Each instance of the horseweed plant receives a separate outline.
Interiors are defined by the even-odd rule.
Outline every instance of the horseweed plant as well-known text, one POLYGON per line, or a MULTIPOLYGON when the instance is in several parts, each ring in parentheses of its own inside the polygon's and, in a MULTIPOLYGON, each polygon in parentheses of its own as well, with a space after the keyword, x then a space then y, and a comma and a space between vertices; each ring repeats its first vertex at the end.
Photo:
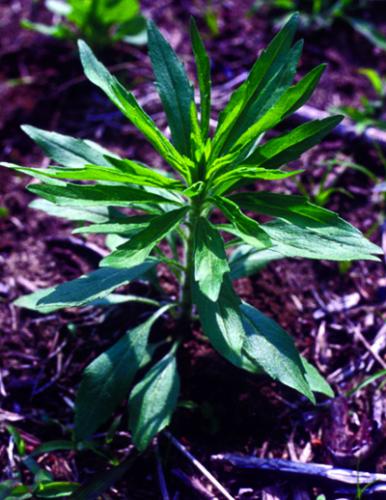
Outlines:
MULTIPOLYGON (((101 261, 100 268, 80 278, 19 298, 17 305, 42 312, 122 300, 122 294, 111 294, 114 289, 138 278, 154 279, 157 264, 166 263, 181 282, 179 301, 158 304, 158 310, 143 323, 131 330, 85 369, 76 399, 75 418, 75 437, 80 441, 96 431, 111 415, 120 403, 129 395, 129 425, 136 448, 143 450, 157 433, 169 424, 177 402, 180 384, 176 356, 193 309, 197 311, 203 331, 214 348, 231 363, 252 373, 264 373, 301 393, 314 403, 314 391, 332 396, 331 388, 318 372, 298 353, 290 336, 273 320, 239 298, 233 289, 232 278, 243 274, 243 260, 270 252, 270 258, 298 257, 335 260, 376 259, 380 249, 365 239, 359 231, 330 211, 312 204, 305 197, 241 189, 255 181, 275 181, 298 174, 299 170, 283 170, 281 166, 295 159, 317 143, 340 122, 339 116, 309 122, 261 144, 262 134, 281 122, 307 101, 323 73, 324 65, 318 66, 293 85, 302 46, 301 40, 292 45, 298 22, 295 14, 257 60, 248 77, 233 94, 220 116, 214 135, 210 135, 211 88, 209 59, 193 20, 190 29, 200 94, 200 114, 197 109, 193 89, 181 62, 153 23, 148 24, 149 50, 157 87, 170 127, 172 143, 165 137, 135 99, 102 64, 83 41, 79 42, 80 55, 86 76, 102 90, 147 139, 176 174, 158 170, 135 161, 121 158, 93 143, 26 126, 24 130, 59 166, 37 169, 5 164, 9 167, 37 178, 43 183, 30 185, 29 190, 45 199, 33 202, 33 206, 70 219, 92 223, 76 228, 75 233, 100 233, 119 236, 119 244, 101 261), (171 310, 180 322, 173 339, 156 345, 148 342, 150 331, 157 319, 171 310), (272 219, 262 224, 245 214, 243 209, 272 219), (232 258, 228 260, 226 248, 238 251, 236 274, 232 258), (226 221, 217 225, 212 218, 213 210, 219 210, 226 221), (133 382, 139 369, 145 376, 133 386, 133 382), (233 239, 225 245, 222 233, 232 234, 233 239), (135 215, 124 213, 119 207, 135 209, 135 215), (62 179, 94 182, 88 184, 67 182, 62 179), (168 257, 163 253, 169 245, 168 257)), ((126 300, 141 300, 128 295, 126 300)))

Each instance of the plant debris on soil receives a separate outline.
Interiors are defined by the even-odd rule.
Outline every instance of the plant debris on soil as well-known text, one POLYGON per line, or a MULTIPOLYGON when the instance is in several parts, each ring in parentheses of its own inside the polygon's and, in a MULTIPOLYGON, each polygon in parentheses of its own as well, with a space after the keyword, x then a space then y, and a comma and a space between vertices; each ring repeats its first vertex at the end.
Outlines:
MULTIPOLYGON (((215 353, 195 324, 181 355, 182 404, 173 420, 172 433, 212 472, 235 499, 285 498, 315 498, 319 492, 336 499, 336 486, 296 480, 272 474, 242 474, 222 462, 210 460, 213 455, 232 452, 263 458, 275 458, 318 463, 357 470, 386 473, 386 390, 379 380, 350 395, 350 391, 374 373, 386 368, 386 280, 384 262, 358 262, 345 267, 336 263, 287 259, 274 262, 256 275, 235 282, 240 296, 280 323, 295 339, 300 352, 322 372, 337 393, 333 400, 321 399, 315 407, 297 394, 272 381, 237 370, 215 353)), ((102 237, 73 238, 71 224, 28 207, 34 197, 25 190, 26 178, 1 170, 0 205, 8 212, 0 221, 0 482, 14 477, 29 485, 33 475, 24 467, 11 442, 7 424, 16 428, 25 442, 27 454, 46 441, 71 439, 74 397, 83 368, 130 327, 139 323, 151 310, 148 306, 135 304, 116 307, 112 310, 86 308, 42 315, 12 305, 18 296, 77 277, 96 267, 106 248, 102 237)), ((30 166, 47 166, 47 161, 19 127, 24 123, 92 140, 123 155, 158 166, 152 151, 100 92, 85 80, 73 45, 20 29, 20 20, 47 21, 47 13, 40 3, 27 0, 11 0, 0 5, 0 139, 2 160, 30 166)), ((247 70, 275 31, 271 10, 263 8, 254 14, 251 1, 212 1, 211 7, 218 17, 219 35, 211 36, 202 16, 208 3, 165 0, 153 2, 142 1, 143 12, 156 21, 192 71, 187 30, 190 15, 197 16, 211 57, 217 110, 228 97, 231 89, 227 83, 247 70)), ((301 33, 305 38, 305 52, 299 69, 302 75, 315 65, 326 61, 330 65, 310 104, 323 111, 342 104, 358 105, 360 95, 372 96, 370 85, 356 70, 367 65, 386 75, 386 54, 339 21, 331 28, 301 33)), ((336 167, 327 180, 342 191, 334 193, 327 204, 379 244, 385 243, 383 193, 374 193, 374 182, 359 171, 336 167)), ((126 458, 132 447, 123 417, 114 436, 106 440, 107 425, 96 439, 102 452, 97 454, 90 450, 48 451, 38 456, 39 466, 49 471, 56 481, 86 482, 126 458)), ((163 130, 167 126, 154 88, 146 49, 119 45, 101 55, 106 64, 129 86, 163 130)), ((331 137, 300 159, 303 183, 310 193, 322 178, 327 160, 351 161, 369 168, 382 182, 386 171, 377 149, 331 137)), ((158 446, 166 481, 173 498, 220 498, 210 482, 163 436, 158 437, 158 446)), ((109 489, 106 498, 137 499, 161 498, 159 466, 153 453, 146 453, 109 489)), ((386 32, 386 11, 380 3, 367 13, 380 31, 386 32)), ((140 281, 123 290, 157 299, 157 291, 140 281)), ((297 186, 291 179, 277 184, 277 191, 297 193, 297 186)), ((160 269, 164 289, 172 295, 176 290, 172 278, 160 269)), ((154 336, 163 336, 171 326, 160 321, 154 336)), ((126 415, 124 406, 116 415, 126 415)))

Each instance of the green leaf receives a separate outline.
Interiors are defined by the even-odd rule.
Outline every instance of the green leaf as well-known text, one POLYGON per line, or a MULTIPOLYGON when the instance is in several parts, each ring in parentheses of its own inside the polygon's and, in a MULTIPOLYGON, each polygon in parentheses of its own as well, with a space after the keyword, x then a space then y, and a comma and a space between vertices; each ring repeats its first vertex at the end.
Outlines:
POLYGON ((58 24, 52 26, 41 23, 32 22, 27 19, 22 19, 20 23, 21 27, 47 36, 51 36, 60 40, 70 39, 74 39, 74 34, 66 25, 58 23, 58 24))
POLYGON ((78 209, 74 207, 62 207, 43 199, 34 199, 29 205, 29 207, 39 210, 41 210, 52 216, 64 218, 72 221, 91 222, 100 224, 108 221, 113 218, 118 216, 112 207, 82 207, 78 209))
MULTIPOLYGON (((358 72, 366 77, 372 85, 376 93, 381 97, 384 93, 384 87, 386 84, 386 80, 384 84, 384 82, 382 78, 379 73, 375 70, 371 68, 362 68, 358 70, 358 72)), ((385 90, 386 92, 386 87, 385 90)))
POLYGON ((276 220, 263 225, 262 227, 269 236, 274 244, 273 248, 278 250, 282 254, 288 257, 301 257, 313 259, 323 259, 337 261, 345 261, 358 260, 362 259, 380 261, 375 255, 383 253, 382 249, 365 238, 360 231, 341 219, 339 219, 336 224, 330 225, 310 227, 306 227, 289 223, 283 220, 276 220))
POLYGON ((284 256, 271 248, 268 248, 260 250, 256 250, 253 246, 246 245, 242 245, 237 247, 235 251, 231 255, 229 260, 230 270, 230 275, 232 279, 237 279, 255 274, 265 267, 271 262, 282 258, 284 256))
POLYGON ((6 428, 9 433, 10 434, 15 445, 16 446, 17 452, 20 456, 21 457, 25 456, 26 452, 26 444, 20 433, 17 428, 11 425, 7 425, 6 428))
POLYGON ((256 193, 241 193, 230 196, 232 200, 245 210, 251 210, 258 213, 281 218, 260 226, 271 238, 273 245, 273 249, 288 257, 301 257, 317 259, 338 260, 355 260, 359 259, 378 260, 374 255, 384 253, 381 249, 366 239, 361 232, 339 217, 336 213, 312 204, 303 196, 284 195, 260 191, 256 193))
POLYGON ((199 85, 200 95, 201 126, 202 136, 204 142, 208 136, 209 131, 211 96, 211 86, 210 61, 196 24, 194 18, 191 18, 190 23, 190 35, 197 71, 197 76, 199 85))
MULTIPOLYGON (((348 391, 346 392, 345 397, 351 397, 357 392, 361 390, 369 385, 374 383, 374 382, 380 378, 384 378, 386 375, 386 369, 383 369, 379 371, 370 375, 364 379, 357 385, 348 391)), ((380 383, 377 389, 382 389, 380 388, 384 386, 384 381, 380 383)))
POLYGON ((219 116, 219 122, 215 134, 212 157, 216 159, 224 149, 226 141, 228 141, 228 148, 231 144, 230 137, 233 141, 255 121, 258 116, 271 106, 273 102, 288 85, 287 81, 282 82, 280 74, 286 77, 288 72, 282 70, 288 61, 290 48, 297 28, 298 17, 293 15, 284 28, 277 34, 268 47, 261 55, 254 65, 247 79, 232 95, 228 104, 219 116))
POLYGON ((313 390, 330 395, 328 385, 313 367, 300 357, 290 336, 275 322, 248 304, 242 303, 233 290, 230 280, 225 278, 219 297, 216 302, 211 301, 194 285, 193 290, 193 295, 204 331, 214 348, 224 357, 233 364, 253 373, 260 373, 265 372, 282 383, 297 390, 314 402, 313 390))
POLYGON ((119 25, 119 26, 114 35, 114 40, 122 40, 127 43, 133 45, 137 46, 141 46, 147 44, 148 39, 147 35, 147 31, 146 20, 143 16, 138 16, 131 20, 119 25))
POLYGON ((35 447, 34 451, 29 455, 33 457, 42 454, 49 453, 54 451, 73 450, 75 449, 75 445, 73 441, 61 440, 54 440, 45 442, 36 448, 35 447))
POLYGON ((243 316, 243 324, 246 333, 246 337, 243 347, 243 351, 248 358, 262 368, 271 377, 292 388, 305 395, 310 401, 315 402, 315 399, 307 381, 305 375, 305 370, 301 359, 290 336, 274 321, 263 314, 249 304, 243 303, 240 308, 243 316))
POLYGON ((166 189, 171 190, 182 190, 185 186, 175 179, 164 176, 150 169, 150 168, 133 161, 116 159, 111 158, 111 163, 115 166, 110 166, 86 165, 82 168, 76 168, 50 167, 45 169, 25 167, 7 163, 2 163, 1 165, 40 179, 48 178, 59 179, 63 179, 127 183, 166 189))
POLYGON ((263 180, 274 181, 280 180, 297 175, 303 172, 303 170, 284 171, 278 170, 272 170, 258 167, 244 166, 239 166, 224 174, 214 178, 213 185, 213 192, 218 195, 235 190, 237 188, 246 184, 250 184, 251 180, 255 180, 259 179, 263 180))
POLYGON ((79 487, 79 483, 70 482, 62 481, 54 481, 50 482, 40 482, 34 490, 34 492, 37 498, 69 498, 79 487))
POLYGON ((196 306, 204 333, 208 338, 215 350, 220 353, 223 357, 236 366, 254 373, 262 373, 242 352, 242 349, 245 338, 245 333, 239 308, 241 304, 239 297, 235 293, 228 275, 225 274, 219 296, 216 301, 212 301, 205 295, 201 291, 195 282, 192 287, 193 301, 196 306))
POLYGON ((260 249, 271 247, 272 243, 266 232, 264 231, 259 223, 242 213, 238 205, 229 199, 223 197, 215 196, 213 198, 215 203, 218 207, 237 230, 238 236, 246 243, 260 249))
POLYGON ((81 59, 85 74, 89 80, 103 90, 109 98, 120 110, 142 133, 165 160, 184 176, 189 174, 184 160, 180 154, 164 136, 151 119, 140 106, 132 94, 126 90, 101 62, 97 60, 91 50, 83 40, 78 42, 81 59))
MULTIPOLYGON (((88 306, 101 307, 109 307, 129 302, 134 302, 146 304, 158 307, 161 305, 158 301, 148 298, 134 295, 130 294, 124 294, 112 293, 100 299, 93 300, 88 306)), ((147 274, 143 278, 144 280, 150 281, 147 274)), ((154 273, 154 267, 149 271, 154 273)))
POLYGON ((159 242, 171 231, 180 224, 190 207, 184 207, 179 209, 173 210, 159 216, 153 218, 145 229, 135 234, 128 242, 121 245, 111 254, 102 260, 101 265, 122 268, 133 266, 139 264, 145 260, 151 252, 155 245, 159 242))
POLYGON ((245 192, 232 195, 229 197, 243 209, 274 217, 279 217, 291 223, 308 227, 321 227, 338 224, 342 219, 334 212, 310 203, 306 197, 297 195, 289 195, 260 191, 258 192, 245 192))
POLYGON ((153 314, 147 321, 130 330, 117 342, 105 352, 98 356, 85 370, 76 396, 75 417, 75 435, 78 440, 85 439, 96 431, 112 414, 120 403, 126 398, 135 375, 142 364, 146 354, 149 335, 154 322, 172 306, 166 305, 153 314))
POLYGON ((308 362, 305 358, 301 356, 301 360, 305 371, 305 377, 312 391, 315 392, 320 393, 332 398, 335 396, 334 392, 331 387, 326 380, 318 371, 313 365, 308 362))
POLYGON ((197 222, 195 230, 194 270, 194 278, 198 283, 200 289, 211 301, 217 301, 221 287, 224 274, 229 271, 229 267, 224 247, 224 243, 218 231, 204 217, 200 217, 197 222))
POLYGON ((192 87, 186 74, 184 67, 169 44, 162 35, 153 22, 148 21, 148 38, 149 54, 156 80, 156 86, 166 113, 174 145, 180 153, 190 157, 190 136, 191 132, 190 111, 191 103, 194 99, 192 87))
MULTIPOLYGON (((130 3, 125 0, 105 0, 101 1, 99 0, 94 7, 98 20, 99 20, 107 25, 112 25, 118 23, 123 23, 129 21, 139 14, 140 10, 139 0, 130 0, 130 3)), ((77 0, 76 4, 80 1, 77 0)))
POLYGON ((79 234, 77 233, 87 234, 91 233, 110 234, 122 234, 127 236, 131 236, 141 230, 142 230, 148 226, 150 222, 154 217, 154 215, 146 215, 142 216, 134 216, 122 221, 118 222, 113 222, 92 224, 88 226, 81 227, 73 230, 73 234, 79 234))
POLYGON ((59 165, 75 167, 82 167, 88 164, 93 164, 107 166, 111 165, 105 157, 105 155, 113 156, 111 152, 95 143, 91 141, 78 139, 65 135, 40 129, 29 125, 23 125, 21 128, 26 134, 40 146, 47 156, 55 161, 59 165))
POLYGON ((129 401, 129 427, 132 434, 132 440, 138 450, 142 451, 146 449, 155 435, 169 425, 173 413, 176 407, 180 388, 180 384, 175 355, 173 352, 170 352, 150 369, 144 377, 134 388, 131 393, 129 401))
POLYGON ((101 268, 77 279, 24 296, 15 301, 15 305, 42 312, 50 312, 58 309, 72 307, 79 307, 88 304, 93 301, 104 297, 108 295, 117 287, 128 284, 131 281, 136 279, 150 270, 156 264, 156 260, 148 260, 140 265, 127 269, 101 268))
POLYGON ((72 207, 109 206, 132 207, 137 204, 155 204, 166 203, 179 204, 178 202, 143 189, 126 186, 112 185, 81 185, 69 183, 63 185, 41 184, 32 184, 27 187, 30 191, 46 199, 59 205, 63 205, 72 207))
POLYGON ((243 163, 243 165, 253 165, 260 168, 270 169, 278 167, 286 163, 296 160, 301 154, 319 143, 331 130, 335 128, 342 119, 342 116, 334 116, 320 120, 310 121, 299 126, 289 132, 278 137, 270 140, 263 145, 258 147, 243 163))
POLYGON ((185 187, 183 184, 172 177, 167 176, 167 172, 157 171, 146 165, 126 159, 109 158, 110 163, 128 177, 132 178, 132 182, 140 185, 144 185, 174 190, 180 190, 185 187))

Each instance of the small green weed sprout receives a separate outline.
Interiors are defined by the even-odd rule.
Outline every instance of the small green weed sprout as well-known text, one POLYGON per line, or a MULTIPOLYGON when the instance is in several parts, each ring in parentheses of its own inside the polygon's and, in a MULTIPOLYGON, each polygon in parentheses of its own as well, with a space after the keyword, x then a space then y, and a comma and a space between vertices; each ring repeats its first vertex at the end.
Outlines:
POLYGON ((359 98, 362 106, 361 108, 347 105, 337 108, 339 112, 342 112, 356 123, 356 127, 359 133, 363 131, 366 127, 372 126, 386 131, 386 119, 385 115, 386 95, 386 78, 384 78, 375 70, 371 68, 360 68, 359 73, 366 77, 370 83, 375 93, 376 97, 375 99, 370 99, 363 95, 359 98))
MULTIPOLYGON (((249 272, 242 264, 252 257, 269 256, 343 261, 361 259, 377 260, 382 250, 333 212, 310 203, 306 197, 274 193, 267 190, 252 191, 244 189, 256 180, 268 184, 300 173, 283 167, 322 140, 342 119, 339 115, 309 122, 275 138, 263 141, 264 133, 279 124, 309 99, 326 66, 319 65, 293 85, 303 41, 293 42, 298 20, 295 14, 275 37, 253 66, 248 77, 233 94, 221 113, 214 134, 210 133, 211 99, 210 62, 194 21, 191 25, 191 39, 196 64, 200 100, 198 112, 193 89, 184 68, 171 47, 151 21, 148 26, 149 51, 158 90, 167 118, 172 141, 165 137, 135 99, 102 64, 83 41, 79 42, 81 60, 88 79, 100 88, 147 139, 174 172, 160 171, 137 161, 120 158, 94 143, 26 126, 24 130, 56 164, 45 169, 2 164, 43 181, 29 185, 29 190, 44 199, 33 202, 33 206, 57 215, 86 223, 74 232, 121 235, 123 242, 102 260, 98 269, 78 279, 22 297, 16 304, 45 313, 61 309, 118 300, 113 290, 138 278, 151 280, 158 264, 166 263, 178 279, 181 288, 178 301, 151 302, 157 309, 146 321, 128 332, 86 368, 76 397, 75 434, 77 440, 85 439, 106 422, 122 401, 129 399, 129 426, 134 444, 143 451, 155 435, 170 423, 179 396, 178 351, 189 332, 188 324, 193 310, 198 314, 204 332, 214 349, 235 366, 256 374, 265 373, 315 402, 315 391, 333 397, 331 388, 318 372, 298 352, 291 337, 273 320, 239 298, 233 288, 232 279, 249 272), (171 311, 181 321, 173 339, 158 346, 148 342, 154 322, 171 311), (270 218, 269 222, 261 223, 245 214, 245 210, 270 218), (213 223, 213 210, 222 212, 224 224, 213 223), (137 209, 137 215, 126 215, 119 207, 137 209), (225 232, 233 236, 225 246, 223 238, 225 232), (237 259, 228 258, 231 251, 238 252, 237 259), (171 253, 166 257, 164 251, 168 245, 171 253), (145 375, 139 380, 137 376, 139 370, 145 375)), ((142 300, 128 295, 126 300, 142 300)))
POLYGON ((21 22, 22 27, 56 38, 76 41, 79 37, 84 39, 95 49, 111 45, 121 40, 134 45, 142 45, 146 43, 146 22, 140 11, 140 5, 138 0, 45 0, 46 8, 54 14, 55 24, 51 25, 35 23, 25 19, 21 22))

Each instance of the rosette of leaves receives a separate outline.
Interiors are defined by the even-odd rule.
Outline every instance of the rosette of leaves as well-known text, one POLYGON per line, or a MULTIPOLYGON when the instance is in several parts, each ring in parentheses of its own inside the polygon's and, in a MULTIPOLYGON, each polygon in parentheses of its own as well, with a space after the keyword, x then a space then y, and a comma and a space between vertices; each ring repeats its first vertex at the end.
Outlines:
POLYGON ((95 48, 105 47, 119 41, 123 41, 135 45, 142 45, 146 43, 146 20, 141 14, 139 0, 46 0, 45 6, 54 16, 54 23, 50 25, 38 23, 23 19, 21 23, 22 27, 56 38, 76 41, 79 37, 84 39, 95 48))
POLYGON ((93 54, 84 41, 79 43, 81 59, 87 78, 100 88, 145 137, 170 168, 162 171, 134 160, 117 157, 94 143, 26 126, 24 130, 56 164, 44 169, 5 165, 42 181, 30 185, 28 190, 42 197, 32 205, 53 214, 85 223, 75 233, 100 233, 119 237, 119 244, 100 262, 100 268, 78 279, 19 298, 17 305, 42 312, 126 299, 111 292, 134 279, 154 279, 156 266, 165 262, 181 284, 179 300, 163 302, 146 321, 127 333, 85 369, 76 400, 75 419, 75 437, 82 440, 98 429, 126 398, 129 403, 129 425, 135 445, 141 450, 145 449, 153 437, 169 423, 177 404, 179 390, 178 353, 188 329, 176 327, 174 338, 157 347, 148 341, 151 330, 158 317, 171 313, 186 324, 193 310, 197 312, 205 335, 215 350, 231 363, 249 372, 267 375, 296 390, 314 403, 317 392, 332 396, 332 390, 319 373, 298 353, 290 336, 272 319, 238 297, 232 285, 233 278, 250 273, 264 262, 285 257, 347 261, 358 259, 376 260, 381 250, 335 213, 310 203, 304 196, 270 193, 268 184, 300 173, 285 166, 317 143, 340 122, 340 115, 309 122, 271 139, 263 140, 263 136, 306 102, 317 85, 325 66, 319 65, 294 84, 303 42, 293 43, 297 24, 295 15, 276 36, 256 61, 247 78, 232 95, 221 113, 214 133, 210 132, 211 98, 210 62, 195 24, 191 22, 191 39, 197 70, 199 106, 185 69, 168 43, 153 23, 148 24, 149 51, 158 90, 167 118, 172 140, 164 135, 135 99, 93 54), (265 188, 258 191, 246 189, 255 179, 265 188), (222 212, 223 224, 215 223, 213 211, 222 212), (122 208, 136 209, 135 215, 128 215, 122 208), (225 245, 223 237, 226 233, 232 236, 225 245), (265 222, 258 222, 262 214, 265 222))

